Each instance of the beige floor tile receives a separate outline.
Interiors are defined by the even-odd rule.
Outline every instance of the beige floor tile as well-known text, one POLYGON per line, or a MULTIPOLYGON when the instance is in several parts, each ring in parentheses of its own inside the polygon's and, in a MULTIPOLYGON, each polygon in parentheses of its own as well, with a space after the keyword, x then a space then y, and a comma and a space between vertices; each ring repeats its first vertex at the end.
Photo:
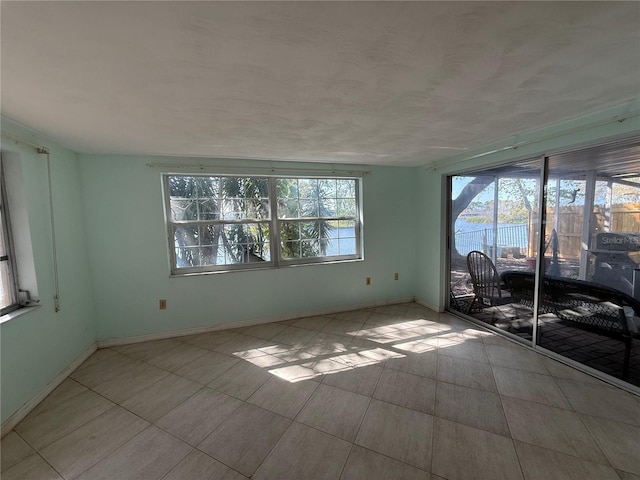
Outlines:
POLYGON ((384 305, 375 307, 373 311, 379 313, 383 313, 402 317, 406 312, 410 304, 408 303, 400 303, 396 304, 384 305))
POLYGON ((581 419, 614 468, 635 474, 640 476, 640 427, 595 417, 584 415, 580 415, 581 419))
POLYGON ((121 355, 109 348, 101 348, 97 350, 75 370, 78 371, 91 366, 97 363, 99 363, 111 357, 118 356, 121 355))
POLYGON ((615 471, 618 475, 620 480, 640 480, 640 475, 635 475, 631 473, 622 471, 620 470, 615 471))
POLYGON ((178 337, 177 339, 185 343, 204 348, 212 349, 219 344, 227 342, 240 334, 236 331, 228 330, 223 330, 221 331, 210 332, 201 334, 178 337))
POLYGON ((344 480, 428 480, 432 477, 427 472, 390 458, 358 446, 354 445, 351 451, 343 472, 340 478, 344 480))
POLYGON ((438 355, 437 366, 437 380, 459 385, 493 392, 497 392, 497 388, 495 382, 492 369, 490 365, 486 363, 471 361, 459 358, 442 355, 438 355))
POLYGON ((273 337, 270 341, 281 344, 289 345, 296 348, 301 348, 318 333, 314 330, 290 326, 273 337))
POLYGON ((478 340, 461 339, 455 335, 449 334, 439 335, 438 342, 438 354, 446 356, 464 359, 476 362, 488 363, 489 362, 484 343, 478 340))
POLYGON ((450 480, 517 480, 523 478, 512 439, 439 418, 435 418, 432 473, 450 480))
POLYGON ((487 345, 485 346, 490 363, 495 366, 505 367, 530 372, 544 374, 549 374, 540 359, 542 357, 534 352, 523 347, 519 347, 514 344, 514 347, 507 347, 495 345, 487 345))
POLYGON ((305 363, 303 362, 316 359, 319 356, 310 352, 304 348, 298 349, 293 349, 283 352, 278 352, 273 355, 283 360, 285 364, 295 363, 305 363))
POLYGON ((115 404, 91 391, 86 391, 50 408, 39 410, 35 409, 21 422, 16 427, 16 432, 31 446, 37 450, 41 449, 110 409, 115 404))
POLYGON ((362 323, 366 322, 370 317, 374 311, 367 309, 358 309, 360 310, 355 310, 335 313, 329 316, 336 320, 349 321, 351 322, 362 323))
POLYGON ((294 364, 270 369, 269 373, 287 381, 296 382, 306 380, 311 380, 321 382, 323 376, 353 369, 354 367, 349 366, 344 363, 325 358, 326 359, 316 359, 300 364, 294 364))
POLYGON ((551 376, 507 368, 502 367, 492 366, 498 390, 501 395, 514 397, 527 400, 567 409, 572 408, 562 392, 558 387, 555 381, 551 376))
POLYGON ((258 407, 247 404, 243 404, 205 439, 198 445, 198 449, 203 451, 218 460, 247 476, 251 476, 276 444, 290 424, 291 420, 258 407))
POLYGON ((339 388, 363 395, 368 396, 372 396, 383 370, 382 366, 376 365, 371 365, 339 371, 324 376, 322 382, 323 384, 339 388))
POLYGON ((89 388, 93 388, 106 380, 108 380, 126 371, 129 366, 133 364, 136 360, 113 351, 100 349, 95 353, 76 370, 70 374, 70 378, 89 388))
POLYGON ((372 400, 370 404, 356 439, 356 444, 422 469, 428 470, 431 464, 432 450, 433 418, 432 416, 385 402, 372 400))
POLYGON ((140 361, 146 361, 158 355, 181 345, 181 343, 174 339, 162 339, 159 340, 144 342, 121 346, 112 347, 112 350, 140 361))
POLYGON ((325 332, 319 332, 310 340, 304 345, 303 350, 313 355, 329 355, 342 353, 357 348, 352 345, 354 340, 352 337, 325 332))
POLYGON ((31 455, 17 464, 2 473, 2 480, 63 480, 63 478, 49 465, 38 455, 31 455))
POLYGON ((116 406, 46 447, 40 452, 43 458, 51 465, 66 479, 71 479, 75 478, 146 428, 150 424, 122 408, 116 406))
POLYGON ((397 325, 379 326, 369 326, 365 324, 360 329, 354 330, 348 334, 349 336, 382 344, 388 344, 406 339, 420 338, 420 334, 405 333, 406 331, 395 326, 397 325))
POLYGON ((138 360, 128 359, 124 355, 116 354, 128 360, 122 360, 116 357, 111 357, 106 361, 76 372, 72 375, 74 379, 92 389, 98 393, 117 403, 121 403, 166 376, 168 372, 138 360))
POLYGON ((205 385, 221 375, 234 365, 242 360, 213 351, 207 351, 203 355, 199 356, 191 362, 176 370, 175 374, 181 376, 198 383, 205 385))
POLYGON ((175 373, 178 370, 196 359, 200 356, 205 354, 208 350, 207 349, 184 343, 180 343, 178 346, 159 353, 146 360, 149 363, 161 369, 170 371, 175 373))
POLYGON ((247 401, 250 403, 291 419, 295 418, 304 405, 319 385, 317 382, 309 381, 291 382, 272 376, 269 380, 258 389, 247 401))
POLYGON ((620 480, 614 470, 607 466, 585 461, 575 457, 532 445, 516 441, 515 445, 525 478, 529 480, 536 480, 563 479, 570 480, 574 479, 585 480, 620 480))
POLYGON ((238 329, 235 330, 241 334, 248 335, 266 340, 269 340, 279 333, 286 329, 288 325, 281 323, 266 323, 238 329))
POLYGON ((61 404, 79 394, 88 391, 87 387, 82 385, 70 378, 67 378, 58 386, 40 403, 31 411, 37 414, 37 413, 61 404))
POLYGON ((123 407, 150 422, 155 422, 163 416, 188 398, 202 388, 202 385, 196 383, 173 374, 170 374, 128 399, 122 403, 123 407))
POLYGON ((580 371, 570 366, 545 356, 541 356, 540 359, 547 369, 550 374, 554 377, 574 380, 593 384, 604 385, 604 382, 590 375, 580 371))
POLYGON ((395 370, 389 368, 385 368, 378 382, 373 398, 429 414, 434 414, 436 384, 435 380, 395 370))
POLYGON ((129 480, 138 479, 151 480, 160 479, 167 473, 192 450, 189 446, 155 427, 151 426, 142 432, 95 465, 77 479, 82 480, 129 480))
POLYGON ((491 333, 490 335, 483 336, 482 341, 487 345, 494 345, 507 347, 514 348, 520 345, 516 342, 496 334, 491 333))
POLYGON ((377 347, 361 346, 356 350, 332 357, 335 360, 344 363, 350 366, 363 366, 377 364, 383 366, 388 359, 401 357, 404 355, 393 350, 377 347))
POLYGON ((578 412, 640 426, 640 405, 631 394, 613 387, 606 386, 565 379, 558 379, 557 384, 565 395, 573 408, 578 412))
POLYGON ((287 364, 287 361, 273 355, 264 354, 266 355, 263 355, 242 360, 250 363, 258 367, 269 369, 273 367, 281 366, 287 364))
POLYGON ((331 317, 325 316, 315 316, 298 319, 291 323, 292 326, 300 328, 304 328, 312 330, 320 331, 331 319, 331 317))
POLYGON ((365 322, 365 327, 368 328, 375 326, 380 326, 395 325, 404 321, 404 318, 400 318, 396 315, 378 312, 373 311, 369 316, 365 322))
POLYGON ((329 321, 322 329, 323 332, 345 335, 350 336, 355 336, 363 329, 364 321, 355 320, 355 321, 347 319, 334 317, 334 319, 329 321))
POLYGON ((244 400, 248 399, 258 388, 271 378, 270 371, 243 360, 233 366, 217 377, 208 384, 209 387, 237 398, 244 400))
POLYGON ((509 436, 509 430, 502 406, 501 398, 495 393, 452 384, 444 382, 438 382, 437 386, 436 397, 435 415, 459 423, 504 436, 509 436))
POLYGON ((407 341, 396 343, 392 345, 394 349, 397 349, 406 352, 418 354, 422 354, 428 352, 432 352, 437 353, 438 349, 438 337, 434 338, 421 338, 417 340, 407 341))
POLYGON ((608 466, 608 462, 576 414, 570 411, 510 397, 502 397, 503 405, 511 433, 514 439, 570 455, 577 456, 585 460, 608 466))
POLYGON ((296 418, 297 421, 353 443, 371 398, 344 390, 326 385, 320 385, 296 418))
POLYGON ((201 452, 194 450, 173 468, 167 476, 162 478, 162 480, 246 480, 246 477, 224 465, 216 460, 201 452))
POLYGON ((156 422, 157 426, 186 442, 194 446, 198 444, 243 403, 238 400, 219 392, 207 388, 203 388, 184 402, 156 422))
POLYGON ((28 457, 36 453, 15 431, 11 431, 2 438, 0 445, 0 471, 3 472, 24 460, 28 457))
POLYGON ((350 450, 350 444, 340 439, 298 423, 294 421, 252 478, 256 480, 299 480, 303 479, 324 480, 330 480, 337 479, 344 466, 350 450))
POLYGON ((248 335, 240 334, 227 342, 217 345, 213 349, 214 351, 242 359, 264 355, 264 353, 258 349, 261 347, 270 344, 270 341, 248 335))
POLYGON ((437 362, 438 355, 434 352, 419 353, 421 354, 412 353, 408 353, 403 356, 389 359, 385 365, 388 368, 425 377, 432 378, 436 378, 437 362))

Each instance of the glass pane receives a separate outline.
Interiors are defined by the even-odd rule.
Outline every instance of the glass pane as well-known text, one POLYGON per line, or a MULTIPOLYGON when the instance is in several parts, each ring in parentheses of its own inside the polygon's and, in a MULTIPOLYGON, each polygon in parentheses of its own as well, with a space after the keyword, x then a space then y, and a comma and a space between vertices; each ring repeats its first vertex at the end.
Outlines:
POLYGON ((356 254, 356 238, 340 238, 338 242, 338 255, 352 255, 356 254))
POLYGON ((550 157, 546 201, 544 269, 545 273, 540 299, 537 343, 543 347, 609 375, 640 387, 640 363, 633 353, 633 343, 629 341, 640 316, 640 159, 640 141, 631 142, 626 149, 613 149, 603 146, 550 157))
POLYGON ((319 203, 317 199, 300 199, 300 210, 299 215, 301 218, 308 217, 317 218, 319 215, 319 203))
POLYGON ((337 194, 337 181, 334 179, 320 179, 319 182, 319 187, 320 197, 325 199, 329 199, 336 198, 337 194))
POLYGON ((169 185, 171 217, 171 221, 210 220, 242 220, 249 219, 261 220, 270 218, 269 191, 268 179, 257 177, 239 177, 169 176, 167 181, 169 185))
POLYGON ((297 179, 289 178, 280 178, 276 180, 277 191, 277 195, 278 199, 299 199, 298 190, 298 184, 297 179))
POLYGON ((470 315, 479 320, 490 324, 527 340, 532 340, 533 324, 532 304, 511 297, 500 277, 505 271, 533 271, 537 249, 537 229, 539 210, 538 196, 541 161, 539 159, 495 168, 478 174, 459 175, 451 177, 450 262, 450 308, 470 315))
POLYGON ((193 200, 181 198, 171 198, 170 201, 171 217, 171 221, 181 221, 198 220, 198 211, 197 202, 193 200))
POLYGON ((170 197, 183 198, 197 198, 198 194, 197 189, 197 177, 179 176, 169 176, 167 180, 168 181, 170 197))
POLYGON ((184 225, 174 226, 174 241, 176 246, 183 247, 198 246, 200 243, 199 229, 198 226, 184 225))
POLYGON ((218 220, 220 217, 220 212, 218 206, 218 202, 213 198, 207 198, 198 200, 198 220, 218 220))
POLYGON ((176 259, 176 266, 179 268, 184 268, 200 266, 200 253, 198 247, 192 248, 183 247, 175 249, 176 259))
POLYGON ((340 217, 356 217, 356 204, 355 199, 341 199, 343 198, 337 200, 337 215, 340 217))
POLYGON ((312 199, 317 201, 319 197, 318 183, 318 179, 298 179, 298 183, 299 195, 301 199, 312 199))
POLYGON ((296 199, 279 199, 278 204, 278 212, 279 218, 299 218, 300 214, 299 201, 296 199))
POLYGON ((355 189, 356 181, 348 179, 337 180, 337 198, 354 198, 356 197, 355 193, 355 189))

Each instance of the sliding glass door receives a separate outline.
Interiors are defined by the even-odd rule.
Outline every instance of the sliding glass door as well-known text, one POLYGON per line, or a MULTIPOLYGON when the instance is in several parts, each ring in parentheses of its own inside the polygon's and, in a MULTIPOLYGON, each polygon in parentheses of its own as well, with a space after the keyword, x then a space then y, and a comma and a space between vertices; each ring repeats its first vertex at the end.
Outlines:
POLYGON ((626 141, 548 156, 548 178, 545 193, 545 274, 539 304, 537 345, 598 371, 640 386, 640 266, 640 142, 626 141))
POLYGON ((534 347, 542 348, 610 376, 640 387, 640 138, 634 138, 474 171, 462 172, 449 177, 449 253, 450 275, 449 308, 534 347))
POLYGON ((532 337, 533 319, 533 305, 513 307, 508 291, 503 288, 500 276, 505 271, 533 271, 537 254, 539 213, 540 161, 535 160, 516 163, 476 173, 472 172, 450 177, 451 204, 450 233, 450 308, 530 341, 532 337))

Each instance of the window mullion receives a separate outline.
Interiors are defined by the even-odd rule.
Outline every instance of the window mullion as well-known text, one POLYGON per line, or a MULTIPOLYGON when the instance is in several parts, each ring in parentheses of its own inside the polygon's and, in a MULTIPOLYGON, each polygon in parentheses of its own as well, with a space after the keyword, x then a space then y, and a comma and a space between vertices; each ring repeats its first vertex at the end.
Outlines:
POLYGON ((270 227, 270 236, 271 246, 270 244, 272 259, 275 267, 279 267, 281 258, 280 251, 280 221, 278 217, 277 196, 277 178, 271 177, 269 180, 270 218, 271 216, 270 227))

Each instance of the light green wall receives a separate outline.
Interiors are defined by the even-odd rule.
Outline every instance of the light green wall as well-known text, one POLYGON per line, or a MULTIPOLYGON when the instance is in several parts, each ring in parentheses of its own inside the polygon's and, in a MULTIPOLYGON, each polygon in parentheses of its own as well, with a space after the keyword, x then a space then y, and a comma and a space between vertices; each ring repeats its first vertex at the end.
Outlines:
POLYGON ((430 165, 417 168, 415 174, 416 203, 424 209, 424 213, 419 214, 417 227, 420 243, 429 247, 421 250, 416 281, 415 297, 435 309, 443 309, 448 295, 446 264, 446 177, 451 174, 478 169, 488 166, 523 158, 534 158, 608 140, 614 138, 640 134, 640 100, 635 100, 630 102, 511 138, 448 158, 440 160, 430 165), (516 149, 504 149, 515 142, 521 145, 516 149))
MULTIPOLYGON (((39 309, 0 325, 1 365, 1 412, 2 422, 39 393, 96 340, 109 340, 227 323, 293 316, 415 297, 436 309, 444 307, 446 294, 445 200, 444 181, 447 174, 588 143, 614 136, 640 132, 637 116, 620 123, 603 123, 616 115, 640 111, 639 101, 624 105, 436 162, 432 165, 412 168, 370 167, 371 174, 364 176, 364 225, 365 261, 359 262, 171 278, 162 203, 161 170, 147 166, 148 162, 183 164, 202 163, 222 172, 222 165, 263 168, 265 163, 235 160, 177 159, 90 155, 77 155, 4 120, 2 129, 52 149, 54 198, 62 311, 56 314, 53 310, 53 275, 46 167, 45 159, 30 148, 3 141, 3 148, 20 153, 41 305, 39 309), (484 155, 516 141, 535 142, 521 148, 484 155), (157 300, 168 299, 168 309, 160 312, 157 300), (400 281, 393 281, 393 272, 400 272, 400 281), (363 282, 366 276, 373 278, 370 287, 363 282)), ((314 164, 269 163, 280 168, 319 168, 314 164)))
MULTIPOLYGON (((264 163, 236 160, 172 159, 113 156, 81 155, 81 166, 91 270, 98 329, 97 336, 100 341, 230 323, 308 314, 367 304, 413 298, 416 269, 412 168, 373 168, 363 179, 364 245, 365 261, 170 278, 166 227, 164 221, 161 181, 163 169, 146 166, 148 162, 178 164, 207 164, 207 171, 229 173, 223 166, 233 165, 241 174, 251 170, 252 166, 264 168, 264 163), (167 299, 167 310, 159 311, 158 299, 167 299), (370 286, 365 286, 365 277, 373 278, 370 286), (399 282, 392 279, 395 272, 400 274, 399 282)), ((328 166, 269 163, 274 167, 286 168, 326 169, 328 166)))
POLYGON ((51 148, 52 178, 58 257, 61 312, 54 313, 53 261, 46 156, 37 154, 33 149, 2 138, 2 150, 12 152, 12 158, 19 158, 22 171, 22 190, 27 206, 40 304, 39 308, 0 324, 0 343, 1 417, 3 422, 42 390, 95 342, 95 329, 84 224, 84 216, 77 156, 3 120, 2 130, 31 140, 36 144, 51 148))

